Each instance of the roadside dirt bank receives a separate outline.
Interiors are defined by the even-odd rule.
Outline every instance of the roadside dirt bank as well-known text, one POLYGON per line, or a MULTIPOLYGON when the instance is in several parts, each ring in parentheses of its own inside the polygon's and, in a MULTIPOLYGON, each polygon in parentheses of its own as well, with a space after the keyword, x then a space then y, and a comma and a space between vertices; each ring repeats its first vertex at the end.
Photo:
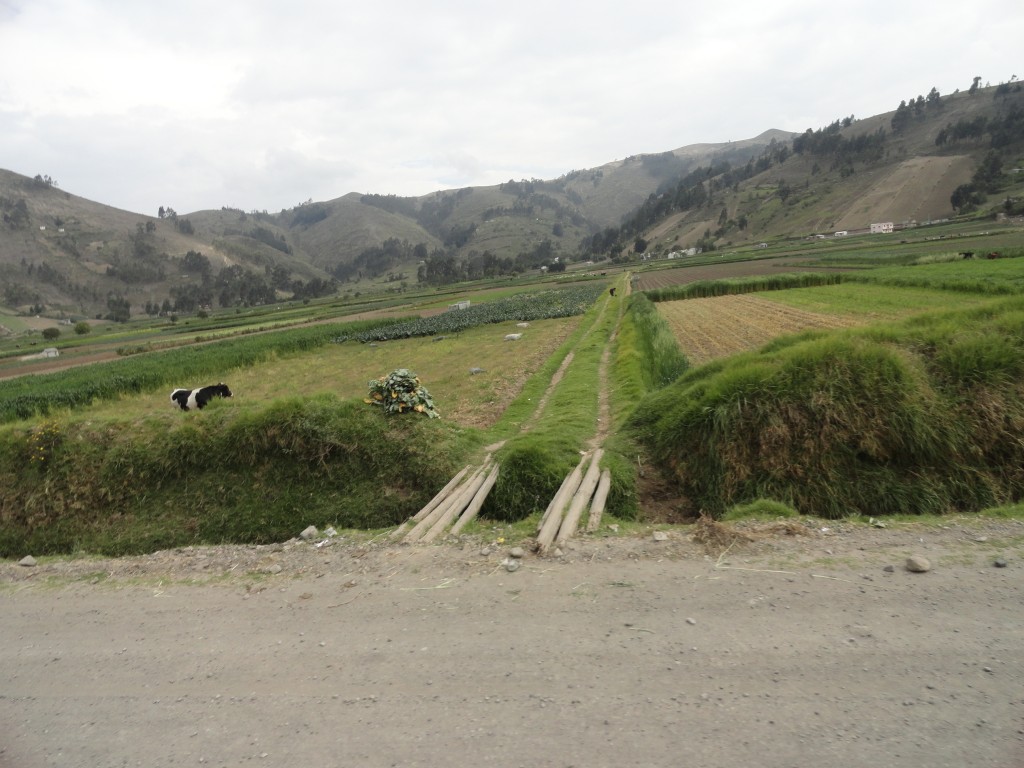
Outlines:
POLYGON ((433 546, 389 546, 381 540, 293 542, 263 547, 201 547, 114 560, 42 560, 34 567, 0 563, 0 767, 201 765, 356 766, 768 766, 1024 766, 1024 522, 958 520, 941 527, 894 524, 884 529, 829 523, 743 527, 738 539, 695 540, 696 526, 671 527, 660 542, 651 533, 579 537, 556 559, 525 555, 510 573, 509 543, 475 538, 433 546), (904 566, 910 554, 928 558, 932 570, 912 574, 904 566))

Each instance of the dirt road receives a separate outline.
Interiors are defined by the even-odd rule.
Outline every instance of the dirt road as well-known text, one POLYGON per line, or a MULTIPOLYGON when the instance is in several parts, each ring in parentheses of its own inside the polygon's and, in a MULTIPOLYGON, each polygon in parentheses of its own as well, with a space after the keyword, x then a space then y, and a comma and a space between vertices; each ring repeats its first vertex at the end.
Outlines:
POLYGON ((44 561, 32 568, 0 563, 0 767, 201 765, 348 766, 921 766, 1024 767, 1024 524, 1006 521, 923 529, 807 528, 805 535, 765 534, 711 553, 680 526, 661 543, 644 536, 577 539, 561 559, 525 556, 516 572, 506 570, 507 546, 476 540, 438 546, 378 546, 361 542, 191 549, 122 560, 44 561), (928 557, 934 568, 918 575, 904 568, 908 553, 928 557))

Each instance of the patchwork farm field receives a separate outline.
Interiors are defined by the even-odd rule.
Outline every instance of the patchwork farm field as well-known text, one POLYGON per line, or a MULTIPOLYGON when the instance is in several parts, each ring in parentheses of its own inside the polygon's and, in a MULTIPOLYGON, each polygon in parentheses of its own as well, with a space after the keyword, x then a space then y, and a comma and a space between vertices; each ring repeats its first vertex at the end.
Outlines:
POLYGON ((669 324, 688 360, 695 365, 758 348, 777 337, 809 330, 849 328, 894 320, 917 313, 954 308, 968 308, 992 301, 994 297, 981 294, 955 294, 945 291, 917 288, 901 288, 860 283, 844 283, 837 285, 674 301, 657 303, 658 310, 669 324))
MULTIPOLYGON (((464 427, 487 427, 493 424, 520 390, 528 377, 537 371, 579 325, 579 317, 534 321, 526 328, 518 328, 514 322, 481 326, 437 341, 431 338, 414 338, 367 344, 351 341, 339 344, 327 344, 312 351, 281 356, 255 367, 241 368, 224 375, 234 394, 232 405, 237 408, 257 408, 274 399, 287 396, 310 397, 329 393, 343 399, 366 397, 370 380, 404 367, 417 374, 445 419, 464 427), (519 341, 506 341, 503 336, 516 331, 524 335, 519 341), (469 369, 483 369, 474 375, 469 369)), ((122 397, 116 401, 100 402, 77 413, 74 418, 112 420, 151 418, 162 413, 171 423, 184 417, 169 403, 168 390, 122 397)), ((191 387, 208 382, 187 380, 173 386, 191 387)))
POLYGON ((829 315, 841 315, 867 322, 896 320, 913 314, 938 310, 965 309, 991 302, 995 296, 989 294, 956 292, 918 287, 900 287, 870 283, 842 283, 834 285, 768 292, 758 294, 767 301, 780 303, 796 309, 829 315))
POLYGON ((775 275, 802 271, 817 272, 834 270, 808 265, 812 258, 792 257, 781 257, 768 259, 696 266, 685 266, 641 272, 637 275, 634 286, 636 290, 645 291, 696 282, 744 277, 775 275))
POLYGON ((755 295, 738 295, 658 303, 658 310, 669 324, 683 352, 692 365, 700 365, 711 361, 757 348, 779 336, 812 329, 831 329, 851 327, 865 323, 854 318, 817 313, 786 306, 755 295))

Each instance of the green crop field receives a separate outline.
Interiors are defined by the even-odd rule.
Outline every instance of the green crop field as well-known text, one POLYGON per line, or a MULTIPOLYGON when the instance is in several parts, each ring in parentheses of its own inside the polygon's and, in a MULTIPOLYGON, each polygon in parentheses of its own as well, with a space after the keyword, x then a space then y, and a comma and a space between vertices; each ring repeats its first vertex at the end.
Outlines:
MULTIPOLYGON (((257 410, 280 397, 313 397, 329 393, 343 399, 367 397, 368 381, 403 367, 415 372, 433 397, 436 406, 446 419, 465 426, 485 426, 494 423, 531 374, 535 372, 578 325, 579 317, 531 322, 528 328, 518 328, 515 321, 472 328, 452 337, 435 341, 430 338, 405 338, 371 345, 354 341, 321 344, 311 349, 277 353, 256 364, 223 370, 218 376, 229 383, 234 395, 231 405, 235 409, 257 410), (520 332, 524 337, 516 342, 504 341, 505 334, 520 332)), ((117 421, 158 417, 170 426, 193 416, 180 413, 168 397, 171 388, 196 386, 213 382, 183 376, 170 380, 159 390, 107 400, 61 415, 61 419, 117 421)))
POLYGON ((758 298, 807 311, 873 320, 890 320, 921 312, 949 309, 953 307, 966 308, 975 306, 993 300, 992 295, 959 293, 951 296, 949 292, 937 289, 912 287, 901 288, 890 285, 859 282, 845 282, 835 285, 759 293, 758 298))

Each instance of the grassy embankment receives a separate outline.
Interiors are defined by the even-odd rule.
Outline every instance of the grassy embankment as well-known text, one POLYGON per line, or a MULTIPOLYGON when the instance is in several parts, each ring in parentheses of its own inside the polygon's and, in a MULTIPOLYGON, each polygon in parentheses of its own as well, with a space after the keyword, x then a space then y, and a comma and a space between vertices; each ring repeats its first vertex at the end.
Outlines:
MULTIPOLYGON (((853 331, 807 333, 782 339, 761 349, 694 369, 642 403, 631 423, 638 437, 676 480, 692 511, 722 516, 731 507, 764 498, 784 503, 803 513, 829 517, 967 512, 1018 502, 1024 497, 1024 315, 1022 260, 893 268, 857 274, 873 284, 944 290, 955 307, 960 295, 971 295, 972 308, 933 313, 853 331)), ((820 300, 830 288, 812 289, 820 300)))
POLYGON ((9 420, 32 408, 29 419, 0 428, 0 554, 85 551, 121 554, 202 541, 273 541, 289 537, 302 520, 344 519, 370 527, 402 514, 405 501, 430 494, 435 477, 448 473, 456 457, 471 447, 470 437, 451 425, 392 423, 358 401, 343 401, 329 394, 311 398, 272 401, 263 407, 231 408, 232 401, 216 401, 201 413, 171 412, 165 388, 178 382, 255 368, 283 357, 297 357, 329 342, 341 328, 325 326, 155 355, 50 375, 3 382, 2 413, 9 420), (157 397, 160 410, 142 415, 129 404, 138 398, 157 397), (128 418, 118 415, 114 399, 123 397, 128 418), (159 395, 134 394, 160 387, 159 395))

